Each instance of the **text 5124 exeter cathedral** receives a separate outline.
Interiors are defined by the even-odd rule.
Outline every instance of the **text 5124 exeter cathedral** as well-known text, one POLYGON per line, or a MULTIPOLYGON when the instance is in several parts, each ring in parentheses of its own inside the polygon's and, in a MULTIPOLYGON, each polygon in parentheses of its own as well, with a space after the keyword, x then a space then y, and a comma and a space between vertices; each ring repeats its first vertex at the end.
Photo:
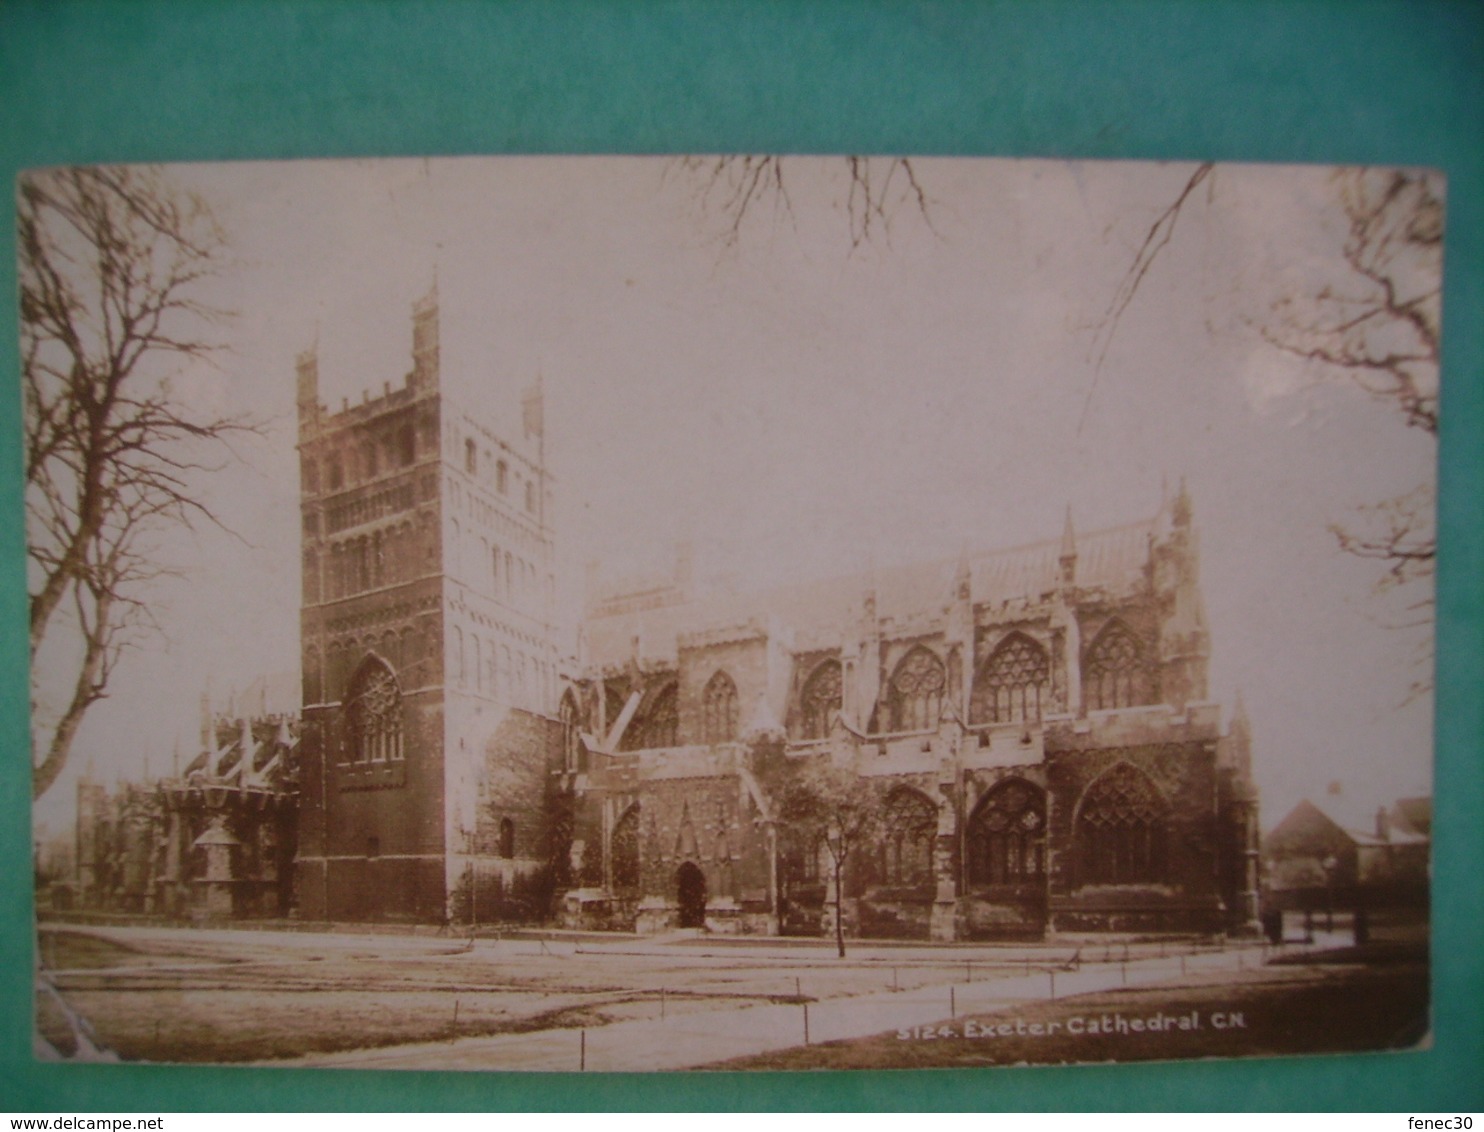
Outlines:
MULTIPOLYGON (((847 934, 885 938, 980 939, 1088 931, 1233 931, 1253 926, 1257 912, 1258 819, 1246 720, 1238 703, 1225 727, 1207 692, 1208 634, 1201 601, 1197 525, 1184 487, 1140 523, 1077 531, 1068 515, 1059 539, 744 594, 699 588, 683 547, 670 576, 606 590, 593 575, 574 656, 556 619, 556 557, 539 391, 527 396, 523 436, 502 439, 456 405, 441 385, 436 291, 414 307, 412 367, 403 384, 331 412, 320 402, 316 356, 298 362, 303 551, 302 706, 257 719, 250 710, 205 720, 202 753, 184 771, 109 798, 86 782, 79 814, 79 898, 177 914, 445 922, 534 921, 642 932, 701 926, 717 932, 820 934, 840 916, 847 934), (837 871, 831 859, 831 783, 850 794, 862 836, 837 871), (812 781, 817 820, 801 821, 789 802, 812 781)), ((992 544, 993 532, 969 531, 967 545, 992 544)))

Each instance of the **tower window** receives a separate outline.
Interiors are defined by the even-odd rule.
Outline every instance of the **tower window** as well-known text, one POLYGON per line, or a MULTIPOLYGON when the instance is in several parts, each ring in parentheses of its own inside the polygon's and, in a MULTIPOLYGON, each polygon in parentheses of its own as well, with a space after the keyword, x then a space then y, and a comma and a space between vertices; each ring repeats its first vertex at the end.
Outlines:
POLYGON ((477 470, 477 449, 476 442, 471 438, 465 440, 465 472, 471 476, 476 474, 477 470))
POLYGON ((507 493, 508 487, 508 468, 505 460, 501 460, 496 463, 496 488, 499 493, 503 495, 507 493))
POLYGON ((504 859, 512 859, 515 855, 515 828, 514 823, 509 817, 501 818, 499 830, 499 856, 504 859))
POLYGON ((352 682, 347 699, 346 710, 353 762, 379 762, 403 758, 401 692, 395 677, 387 665, 377 657, 369 657, 362 665, 352 682))

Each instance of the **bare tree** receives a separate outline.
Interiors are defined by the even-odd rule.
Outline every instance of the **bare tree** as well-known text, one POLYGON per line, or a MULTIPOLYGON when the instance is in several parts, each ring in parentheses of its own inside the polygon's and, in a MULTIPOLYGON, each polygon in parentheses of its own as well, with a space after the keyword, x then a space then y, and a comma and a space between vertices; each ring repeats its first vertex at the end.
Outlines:
POLYGON ((1443 203, 1428 175, 1410 170, 1341 169, 1334 174, 1334 186, 1349 225, 1342 253, 1349 272, 1312 295, 1285 295, 1274 304, 1272 321, 1259 329, 1270 344, 1290 354, 1346 374, 1370 395, 1400 409, 1407 425, 1437 435, 1443 203))
MULTIPOLYGON (((679 167, 694 179, 696 197, 702 213, 718 215, 721 225, 717 240, 726 251, 733 251, 739 246, 747 220, 764 212, 775 222, 795 220, 794 204, 786 174, 790 158, 780 155, 732 155, 707 157, 689 156, 679 159, 679 167)), ((842 198, 835 203, 844 210, 851 251, 879 238, 890 243, 893 223, 902 207, 907 206, 932 229, 930 200, 916 174, 911 159, 852 155, 842 159, 847 178, 842 198)))
POLYGON ((845 958, 843 914, 843 887, 845 866, 857 848, 873 839, 881 826, 881 798, 869 781, 851 771, 819 759, 802 770, 785 788, 779 809, 780 819, 806 847, 823 846, 831 861, 835 933, 839 958, 845 958))
MULTIPOLYGON (((1356 168, 1336 171, 1333 182, 1348 225, 1342 252, 1348 272, 1313 294, 1287 294, 1274 304, 1271 318, 1258 329, 1269 344, 1290 355, 1347 377, 1372 397, 1399 410, 1406 425, 1436 438, 1438 430, 1443 218, 1443 201, 1431 176, 1414 170, 1356 168)), ((1361 508, 1349 521, 1330 523, 1331 531, 1344 551, 1385 565, 1376 587, 1381 594, 1432 576, 1436 557, 1435 499, 1431 485, 1422 485, 1395 497, 1361 508)), ((1433 602, 1430 586, 1424 596, 1407 604, 1405 627, 1430 622, 1433 602)))
POLYGON ((102 698, 121 658, 150 620, 143 589, 166 570, 156 562, 159 534, 173 525, 215 518, 194 493, 196 473, 215 468, 208 461, 230 432, 253 427, 240 419, 194 417, 171 386, 185 367, 209 361, 222 347, 204 335, 226 315, 199 298, 201 284, 224 266, 225 240, 204 201, 173 191, 159 172, 121 167, 61 168, 26 175, 19 184, 20 325, 24 384, 31 657, 57 636, 75 632, 75 674, 70 695, 47 726, 33 728, 33 797, 40 797, 60 775, 86 711, 102 698))
MULTIPOLYGON (((1400 410, 1404 424, 1436 437, 1438 429, 1443 203, 1433 176, 1418 170, 1346 168, 1334 172, 1331 185, 1344 218, 1343 269, 1312 292, 1294 292, 1278 297, 1255 329, 1271 347, 1350 381, 1371 396, 1400 410)), ((1426 485, 1364 508, 1349 523, 1333 522, 1330 529, 1344 551, 1386 564, 1377 588, 1384 591, 1431 576, 1436 553, 1432 490, 1426 485)), ((1120 321, 1161 252, 1168 246, 1181 216, 1204 183, 1208 202, 1215 191, 1215 167, 1205 162, 1195 167, 1177 194, 1150 225, 1104 315, 1094 345, 1094 376, 1087 395, 1090 401, 1097 374, 1120 321)), ((1412 614, 1431 608, 1430 596, 1412 604, 1412 614)))

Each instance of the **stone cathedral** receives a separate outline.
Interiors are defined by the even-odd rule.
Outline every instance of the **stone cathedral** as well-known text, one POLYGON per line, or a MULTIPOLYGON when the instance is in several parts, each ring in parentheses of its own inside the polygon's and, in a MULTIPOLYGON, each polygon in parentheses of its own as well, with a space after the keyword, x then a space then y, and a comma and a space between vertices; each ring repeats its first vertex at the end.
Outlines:
MULTIPOLYGON (((812 935, 842 927, 852 936, 941 940, 1043 938, 1059 932, 1210 932, 1250 930, 1257 916, 1258 818, 1247 721, 1239 701, 1226 721, 1206 692, 1210 643, 1200 591, 1198 526, 1184 485, 1140 523, 1079 531, 1067 514, 1059 539, 744 594, 698 586, 684 546, 667 576, 606 589, 592 567, 580 626, 557 625, 555 545, 539 388, 525 395, 522 436, 502 439, 454 402, 441 384, 436 288, 413 308, 412 365, 403 382, 331 412, 321 401, 314 352, 299 356, 297 374, 302 514, 301 708, 291 772, 275 780, 276 845, 293 847, 292 884, 279 880, 276 910, 238 900, 236 914, 294 914, 305 919, 560 923, 573 928, 812 935), (826 763, 869 792, 875 811, 868 838, 846 859, 838 892, 826 846, 787 815, 782 798, 803 771, 826 763)), ((162 798, 223 785, 198 769, 194 780, 161 784, 162 798)), ((992 544, 992 532, 966 532, 968 544, 992 544)))

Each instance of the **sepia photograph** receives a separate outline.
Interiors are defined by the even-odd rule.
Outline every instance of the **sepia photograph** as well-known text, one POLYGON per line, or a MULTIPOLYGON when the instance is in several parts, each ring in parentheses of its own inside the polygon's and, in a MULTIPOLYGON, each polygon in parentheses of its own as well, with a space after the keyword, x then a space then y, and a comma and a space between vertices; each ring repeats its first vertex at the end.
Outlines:
POLYGON ((17 233, 31 674, 35 936, 34 1055, 38 1060, 487 1071, 912 1069, 1418 1050, 1429 1046, 1435 521, 1445 181, 1432 169, 967 158, 776 156, 432 158, 31 169, 18 179, 17 233))

